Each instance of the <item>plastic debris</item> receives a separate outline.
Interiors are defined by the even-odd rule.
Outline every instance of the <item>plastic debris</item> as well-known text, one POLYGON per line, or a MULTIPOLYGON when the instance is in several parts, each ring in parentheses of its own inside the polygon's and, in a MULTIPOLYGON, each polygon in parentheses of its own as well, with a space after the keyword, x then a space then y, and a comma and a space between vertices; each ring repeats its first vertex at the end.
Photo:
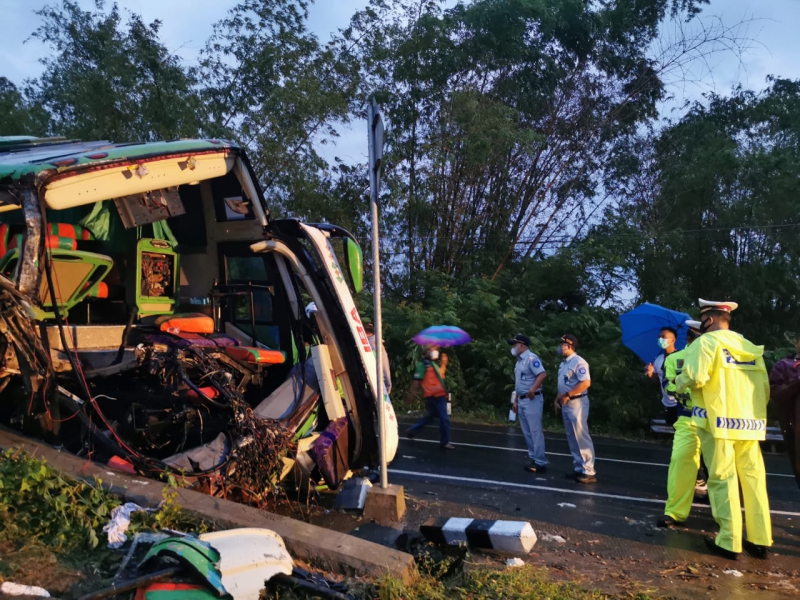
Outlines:
POLYGON ((558 506, 564 508, 576 508, 576 506, 575 504, 563 502, 564 503, 558 503, 558 506))
POLYGON ((111 519, 109 523, 104 526, 103 531, 108 534, 108 547, 112 549, 117 549, 122 547, 127 540, 126 532, 130 525, 132 512, 152 512, 156 509, 150 509, 144 508, 134 503, 127 503, 113 509, 111 513, 111 519))
POLYGON ((0 586, 0 593, 11 596, 26 596, 51 597, 48 591, 40 587, 23 585, 5 581, 0 586))
POLYGON ((552 542, 562 543, 566 543, 566 541, 563 537, 559 535, 554 535, 545 533, 540 536, 543 541, 552 542))
POLYGON ((519 558, 510 558, 506 560, 506 566, 509 567, 515 568, 517 567, 521 567, 525 565, 525 562, 519 558))
POLYGON ((736 577, 743 577, 743 573, 737 570, 733 569, 727 569, 723 571, 724 574, 729 575, 736 577))

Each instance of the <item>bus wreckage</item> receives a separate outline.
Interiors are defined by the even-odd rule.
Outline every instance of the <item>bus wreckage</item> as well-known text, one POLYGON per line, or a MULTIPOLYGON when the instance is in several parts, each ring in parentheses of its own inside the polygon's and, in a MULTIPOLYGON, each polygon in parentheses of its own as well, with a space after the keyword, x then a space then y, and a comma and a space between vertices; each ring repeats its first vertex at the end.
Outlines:
POLYGON ((209 493, 261 506, 290 473, 296 480, 324 484, 335 489, 349 470, 379 463, 378 409, 386 412, 386 458, 391 461, 398 444, 397 422, 388 396, 378 400, 375 359, 351 294, 360 292, 363 279, 361 248, 351 234, 337 226, 273 219, 244 150, 225 140, 194 140, 132 144, 21 137, 0 140, 0 423, 97 461, 155 478, 166 472, 179 473, 209 493))

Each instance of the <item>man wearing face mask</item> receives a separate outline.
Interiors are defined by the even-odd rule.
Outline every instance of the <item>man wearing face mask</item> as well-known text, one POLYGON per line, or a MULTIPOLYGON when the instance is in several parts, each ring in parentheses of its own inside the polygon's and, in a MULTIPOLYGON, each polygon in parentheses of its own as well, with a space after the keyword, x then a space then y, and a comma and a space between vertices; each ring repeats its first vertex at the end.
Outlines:
POLYGON ((445 378, 448 359, 447 354, 441 354, 440 364, 436 362, 440 357, 439 349, 435 346, 428 346, 424 352, 423 359, 417 363, 410 391, 407 399, 409 403, 414 399, 421 387, 426 404, 426 415, 405 432, 407 437, 414 438, 422 428, 429 424, 434 418, 438 418, 440 429, 440 448, 445 449, 455 449, 454 445, 450 443, 450 417, 447 410, 448 398, 448 392, 445 378))
POLYGON ((666 327, 660 330, 659 337, 657 342, 661 352, 652 363, 648 364, 646 368, 646 376, 651 378, 656 377, 661 385, 661 401, 665 408, 665 421, 668 426, 673 426, 678 419, 678 410, 677 403, 674 397, 668 394, 664 386, 664 367, 666 359, 676 351, 675 344, 677 340, 677 332, 674 328, 666 327))
POLYGON ((687 351, 682 372, 676 379, 677 393, 690 392, 693 402, 692 414, 708 469, 708 491, 714 517, 720 528, 717 537, 705 537, 706 545, 717 554, 736 561, 743 549, 754 558, 765 559, 773 542, 764 464, 759 442, 765 439, 767 406, 770 390, 763 355, 763 346, 757 346, 729 329, 732 311, 738 307, 737 303, 708 301, 700 299, 702 336, 691 345, 687 351), (739 485, 744 499, 747 540, 743 540, 739 485))
POLYGON ((592 484, 597 482, 594 466, 595 456, 593 444, 588 427, 589 405, 588 390, 591 384, 588 363, 576 353, 578 342, 576 337, 567 333, 558 340, 557 353, 564 358, 558 371, 558 394, 555 401, 555 408, 562 411, 562 417, 571 454, 573 458, 574 471, 566 476, 584 484, 592 484))
POLYGON ((657 527, 670 528, 685 521, 688 517, 698 485, 705 486, 705 482, 696 478, 701 465, 701 446, 697 431, 697 427, 692 420, 692 400, 689 393, 677 394, 675 380, 682 371, 685 357, 690 345, 701 335, 699 328, 701 324, 696 321, 685 321, 688 327, 686 348, 669 354, 664 361, 664 374, 663 387, 665 391, 676 404, 677 418, 673 425, 675 432, 673 439, 671 456, 669 465, 667 485, 668 497, 663 516, 657 521, 657 527))
POLYGON ((545 473, 548 462, 545 453, 545 441, 542 428, 543 396, 541 387, 546 375, 540 359, 530 349, 530 340, 526 335, 519 334, 507 342, 511 345, 511 354, 517 358, 515 369, 515 391, 517 395, 514 405, 514 409, 518 414, 530 461, 525 469, 534 473, 545 473))

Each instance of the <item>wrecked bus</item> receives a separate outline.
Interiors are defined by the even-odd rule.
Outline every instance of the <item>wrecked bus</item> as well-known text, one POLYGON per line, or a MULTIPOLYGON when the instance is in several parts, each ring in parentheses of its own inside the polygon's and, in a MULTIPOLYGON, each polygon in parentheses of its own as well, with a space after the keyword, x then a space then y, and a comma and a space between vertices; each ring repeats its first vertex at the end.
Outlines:
POLYGON ((348 470, 378 463, 378 410, 386 411, 386 457, 390 461, 397 449, 397 422, 388 396, 378 401, 374 357, 351 294, 362 290, 362 251, 352 235, 337 226, 271 218, 263 193, 243 148, 222 139, 125 144, 46 138, 13 137, 0 141, 0 422, 81 455, 154 477, 171 469, 209 486, 209 493, 239 495, 245 501, 260 503, 289 472, 336 487, 348 470))

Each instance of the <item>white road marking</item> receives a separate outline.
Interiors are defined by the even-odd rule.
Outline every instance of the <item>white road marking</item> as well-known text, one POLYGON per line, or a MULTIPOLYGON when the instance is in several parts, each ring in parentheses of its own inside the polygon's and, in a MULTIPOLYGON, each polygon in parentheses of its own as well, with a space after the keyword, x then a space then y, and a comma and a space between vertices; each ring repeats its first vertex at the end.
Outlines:
MULTIPOLYGON (((500 486, 543 491, 547 491, 617 500, 641 502, 655 504, 666 505, 665 500, 632 496, 627 496, 581 490, 576 490, 503 481, 499 481, 431 473, 408 471, 388 468, 388 472, 397 475, 403 475, 434 479, 457 482, 468 482, 496 486, 500 486)), ((800 512, 794 512, 770 510, 770 514, 785 516, 800 516, 800 512)), ((692 504, 693 508, 711 509, 709 505, 700 504, 692 504)))
MULTIPOLYGON (((595 461, 601 461, 650 466, 665 467, 669 467, 669 463, 657 463, 641 461, 635 461, 602 457, 595 456, 595 461)), ((466 443, 459 442, 453 445, 460 446, 510 451, 527 453, 527 449, 519 448, 497 446, 466 443)), ((399 439, 408 441, 430 443, 438 444, 439 442, 435 440, 429 440, 417 438, 400 437, 399 439)), ((571 454, 566 453, 546 452, 547 455, 556 456, 567 457, 571 458, 571 454)), ((794 475, 781 474, 777 473, 767 473, 768 476, 781 477, 794 477, 794 475)))

